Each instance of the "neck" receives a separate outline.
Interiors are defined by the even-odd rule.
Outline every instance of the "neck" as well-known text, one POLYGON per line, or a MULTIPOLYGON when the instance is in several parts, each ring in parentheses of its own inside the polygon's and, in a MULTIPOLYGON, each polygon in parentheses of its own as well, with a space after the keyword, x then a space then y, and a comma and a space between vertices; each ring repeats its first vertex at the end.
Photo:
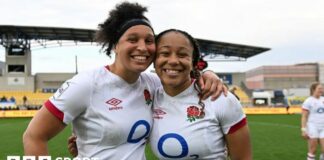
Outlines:
POLYGON ((190 78, 189 80, 185 82, 180 84, 181 85, 175 86, 171 85, 167 85, 163 84, 163 87, 165 91, 168 95, 172 96, 172 97, 177 95, 184 91, 185 90, 189 87, 190 87, 191 83, 191 82, 190 78))
POLYGON ((109 66, 111 72, 119 76, 128 83, 131 84, 137 81, 140 75, 140 73, 137 73, 131 72, 127 70, 121 66, 115 63, 113 63, 113 64, 109 66))
POLYGON ((320 98, 320 95, 314 95, 312 96, 318 99, 320 98))

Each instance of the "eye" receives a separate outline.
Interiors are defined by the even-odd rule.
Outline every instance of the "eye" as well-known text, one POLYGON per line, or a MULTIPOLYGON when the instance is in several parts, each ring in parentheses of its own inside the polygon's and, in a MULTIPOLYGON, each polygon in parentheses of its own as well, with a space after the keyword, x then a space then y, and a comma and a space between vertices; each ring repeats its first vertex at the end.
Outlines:
POLYGON ((135 43, 139 40, 135 37, 130 37, 126 40, 131 43, 135 43))
POLYGON ((158 54, 159 56, 163 56, 166 57, 171 53, 168 51, 159 51, 158 54))
POLYGON ((179 56, 177 57, 184 58, 189 56, 189 54, 185 52, 181 52, 177 54, 179 56))
POLYGON ((150 45, 151 44, 155 43, 154 42, 154 38, 149 38, 145 40, 145 43, 150 45))

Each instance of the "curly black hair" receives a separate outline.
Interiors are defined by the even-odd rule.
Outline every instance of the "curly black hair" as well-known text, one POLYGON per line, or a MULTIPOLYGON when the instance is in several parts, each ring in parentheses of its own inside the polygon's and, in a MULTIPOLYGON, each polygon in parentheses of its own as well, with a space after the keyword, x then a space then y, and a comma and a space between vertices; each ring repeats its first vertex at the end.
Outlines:
POLYGON ((98 42, 102 45, 102 48, 106 54, 106 55, 110 56, 112 48, 118 41, 120 37, 118 35, 119 30, 124 23, 130 20, 135 19, 145 19, 143 20, 150 21, 143 15, 145 11, 146 12, 147 12, 147 8, 142 6, 141 5, 137 3, 123 2, 124 3, 117 4, 115 8, 109 12, 109 15, 107 19, 102 23, 98 25, 99 30, 97 31, 95 39, 98 42))
POLYGON ((200 117, 203 118, 205 114, 204 110, 205 106, 205 105, 202 101, 201 88, 199 84, 198 85, 198 81, 200 77, 201 76, 199 67, 198 66, 198 62, 199 62, 203 61, 199 47, 198 43, 195 38, 194 38, 188 33, 184 31, 175 29, 168 29, 158 34, 155 39, 156 40, 156 44, 158 44, 162 36, 166 34, 166 33, 173 32, 181 33, 183 35, 188 39, 190 43, 193 48, 193 57, 192 61, 193 69, 190 74, 190 77, 196 80, 195 83, 195 89, 198 93, 199 97, 199 101, 198 104, 202 107, 200 117))

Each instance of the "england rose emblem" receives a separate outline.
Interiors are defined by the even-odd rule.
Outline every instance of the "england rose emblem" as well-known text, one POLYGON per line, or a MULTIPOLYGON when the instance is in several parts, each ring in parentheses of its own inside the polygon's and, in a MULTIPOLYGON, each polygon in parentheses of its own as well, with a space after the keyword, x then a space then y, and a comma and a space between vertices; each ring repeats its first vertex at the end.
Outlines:
POLYGON ((196 106, 189 106, 187 109, 187 118, 188 118, 187 120, 191 122, 195 121, 196 119, 200 119, 204 117, 205 113, 200 109, 196 106))

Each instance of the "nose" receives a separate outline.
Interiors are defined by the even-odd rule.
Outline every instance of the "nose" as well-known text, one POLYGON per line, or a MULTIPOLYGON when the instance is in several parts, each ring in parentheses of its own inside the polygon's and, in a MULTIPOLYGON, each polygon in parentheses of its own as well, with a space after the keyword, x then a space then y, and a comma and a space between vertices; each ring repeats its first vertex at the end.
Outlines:
POLYGON ((169 56, 168 60, 168 64, 173 65, 178 65, 179 64, 179 60, 176 54, 174 53, 173 53, 169 56))
POLYGON ((147 47, 145 41, 146 40, 140 40, 138 41, 137 50, 139 50, 141 52, 146 52, 147 51, 147 47))

